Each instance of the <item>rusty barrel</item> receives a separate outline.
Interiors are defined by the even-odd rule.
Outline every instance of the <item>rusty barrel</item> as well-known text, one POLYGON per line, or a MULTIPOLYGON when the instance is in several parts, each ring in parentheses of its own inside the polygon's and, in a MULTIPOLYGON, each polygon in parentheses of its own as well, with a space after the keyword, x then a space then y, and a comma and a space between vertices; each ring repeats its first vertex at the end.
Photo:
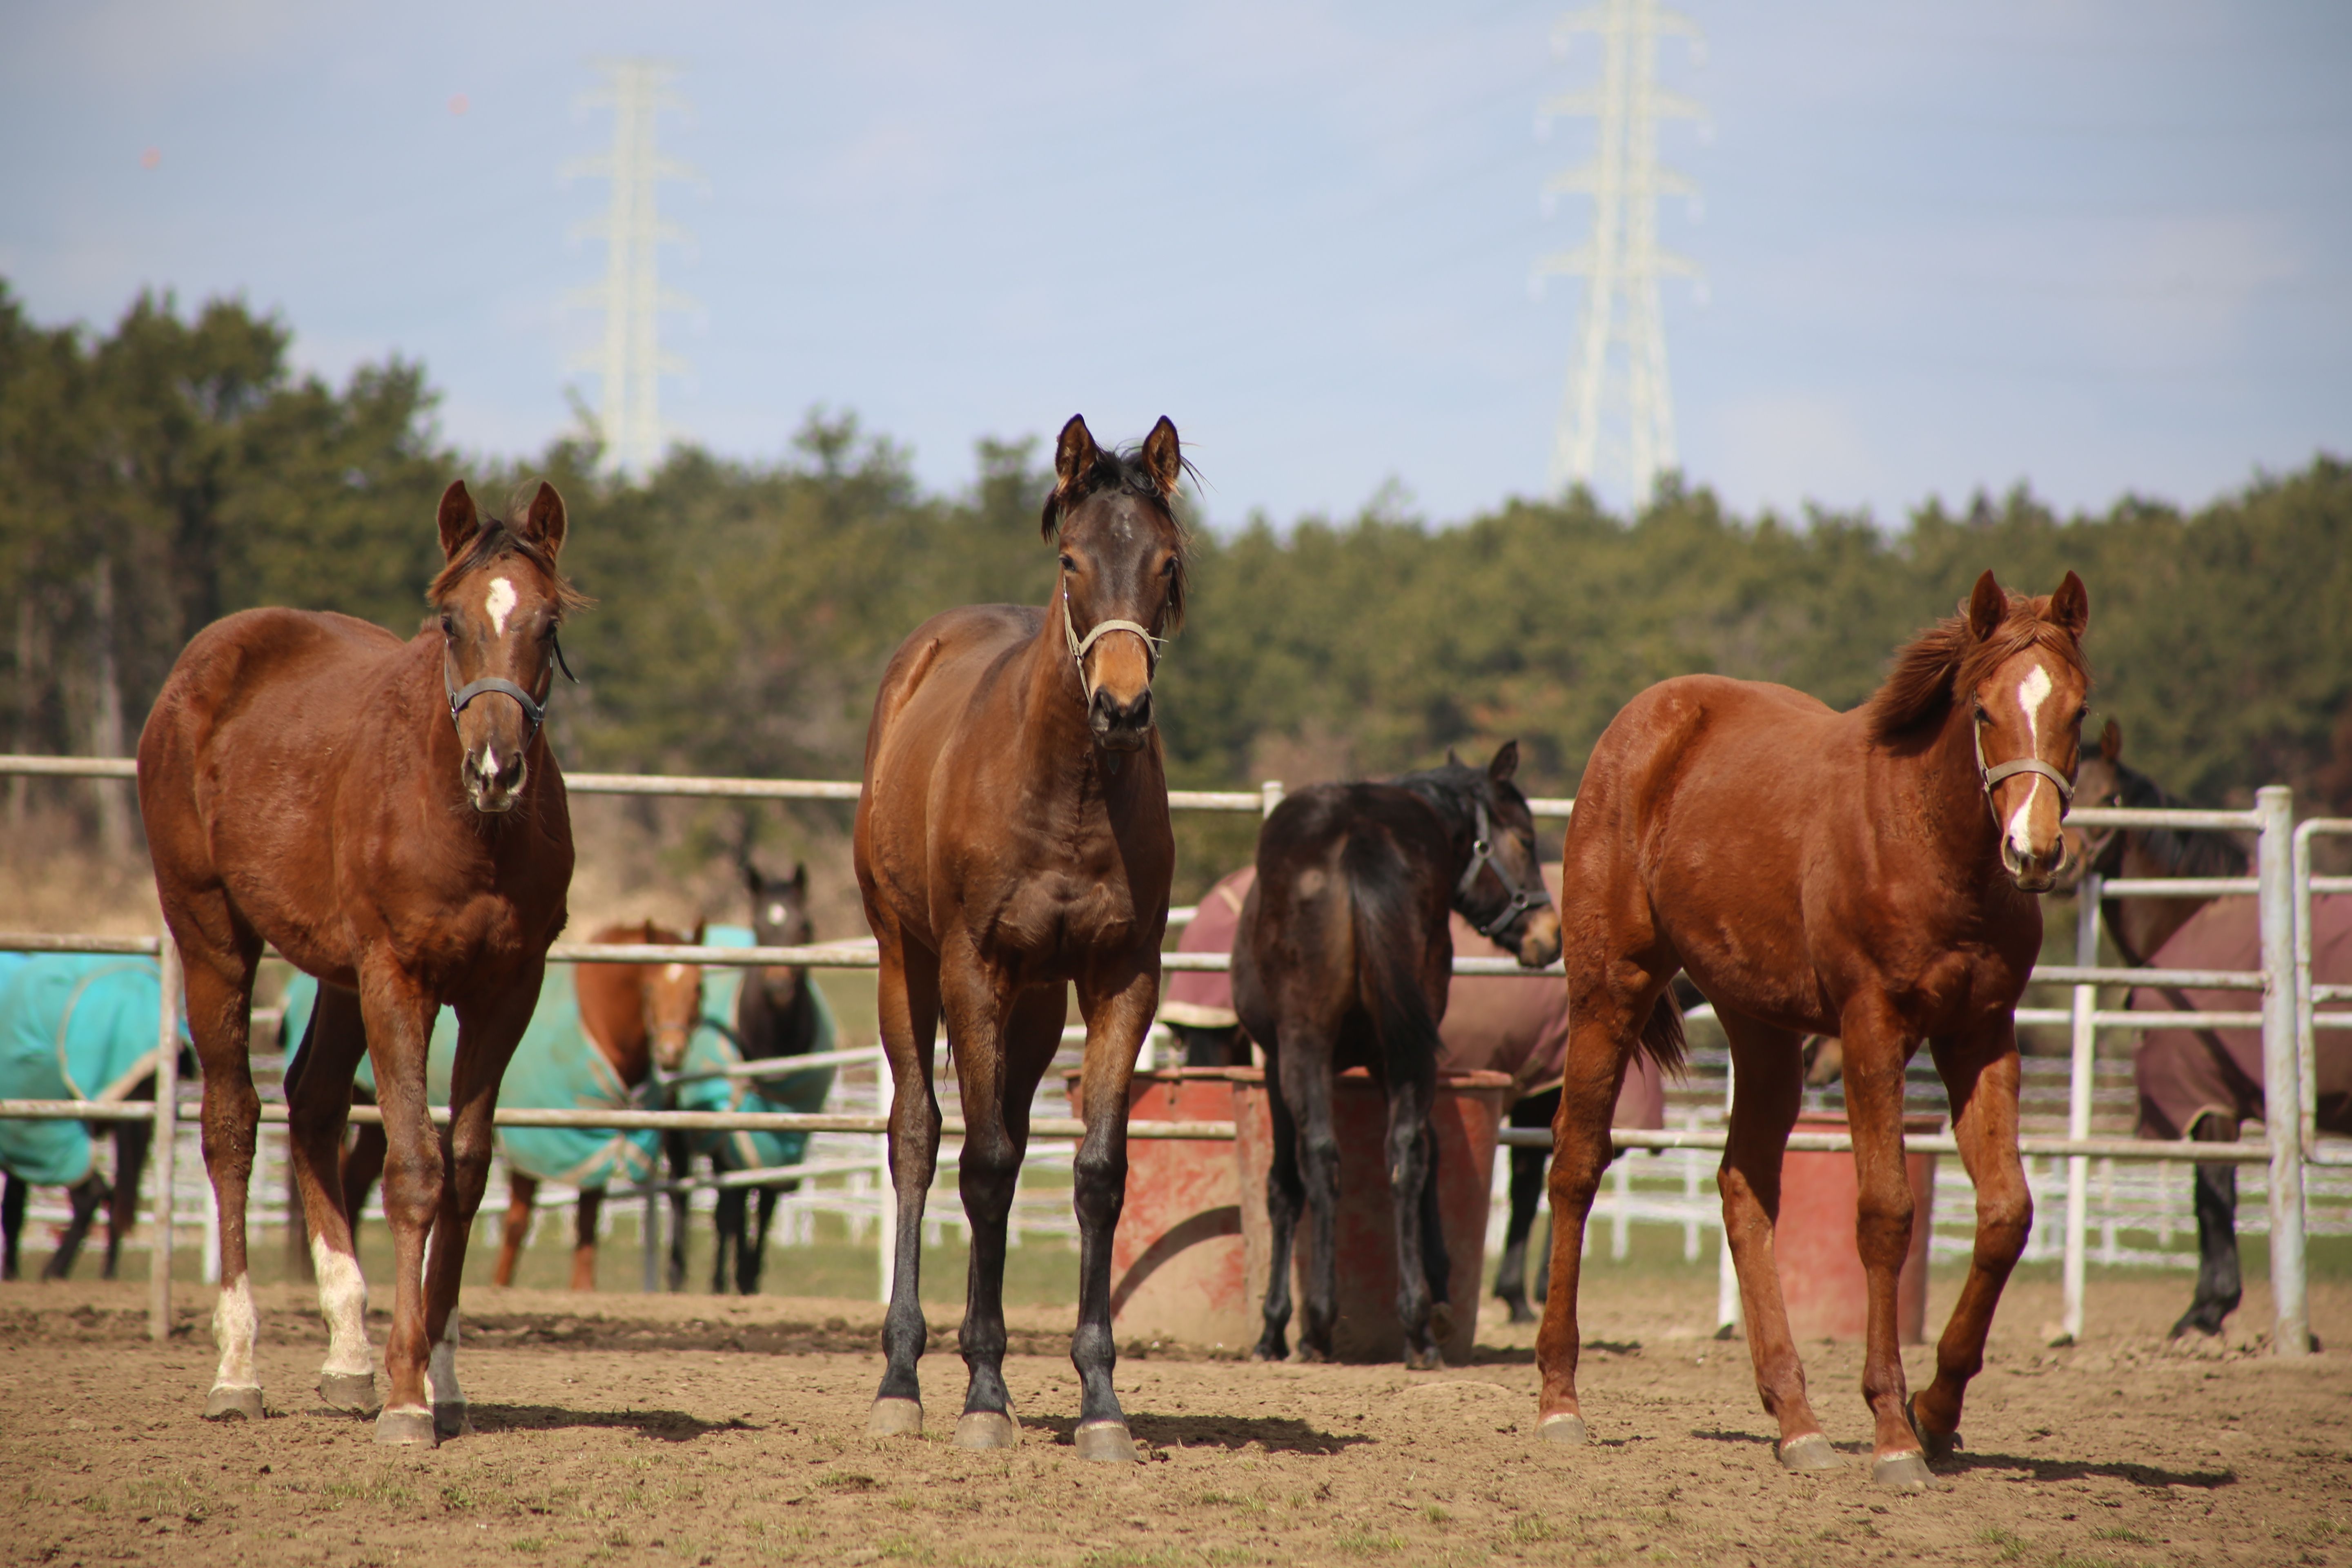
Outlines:
MULTIPOLYGON (((1246 1297, 1238 1175, 1234 1145, 1222 1140, 1129 1140, 1124 1204, 1113 1240, 1111 1295, 1114 1331, 1121 1339, 1172 1339, 1192 1345, 1243 1352, 1257 1340, 1258 1304, 1246 1297)), ((1129 1121, 1231 1121, 1234 1117, 1234 1087, 1228 1068, 1181 1068, 1134 1074, 1129 1097, 1129 1121)), ((1066 1076, 1073 1114, 1079 1114, 1076 1073, 1066 1076)))
MULTIPOLYGON (((1332 1104, 1339 1150, 1339 1208, 1337 1219, 1338 1313, 1333 1343, 1336 1356, 1352 1362, 1402 1361, 1404 1342, 1395 1307, 1398 1280, 1393 1216, 1385 1156, 1386 1098, 1362 1068, 1339 1075, 1332 1104)), ((1441 1073, 1431 1118, 1435 1135, 1439 1208, 1448 1258, 1454 1331, 1440 1348, 1449 1364, 1466 1364, 1475 1343, 1498 1131, 1506 1115, 1511 1080, 1505 1073, 1441 1073)), ((1253 1344, 1259 1328, 1270 1271, 1271 1231, 1265 1193, 1274 1149, 1271 1114, 1262 1070, 1231 1069, 1253 1344)), ((1302 1214, 1294 1252, 1294 1305, 1303 1276, 1311 1230, 1302 1214)), ((1288 1334, 1295 1347, 1299 1320, 1295 1307, 1288 1334)))
MULTIPOLYGON (((1853 1153, 1791 1151, 1784 1155, 1781 1202, 1773 1247, 1790 1331, 1795 1339, 1863 1339, 1866 1332, 1866 1289, 1857 1243, 1858 1181, 1853 1153)), ((1898 1279, 1897 1329, 1901 1343, 1919 1343, 1925 1339, 1928 1258, 1936 1154, 1906 1150, 1906 1171, 1916 1206, 1911 1245, 1898 1279)), ((1797 1131, 1845 1131, 1848 1124, 1843 1112, 1807 1112, 1796 1123, 1797 1131)), ((1906 1136, 1940 1131, 1944 1119, 1931 1114, 1905 1117, 1906 1136)))

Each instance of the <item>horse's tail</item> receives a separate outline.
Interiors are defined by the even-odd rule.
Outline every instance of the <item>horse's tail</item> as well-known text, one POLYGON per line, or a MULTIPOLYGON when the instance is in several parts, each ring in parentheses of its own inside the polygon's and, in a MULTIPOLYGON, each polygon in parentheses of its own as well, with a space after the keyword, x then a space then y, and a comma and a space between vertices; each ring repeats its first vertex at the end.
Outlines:
POLYGON ((1665 1076, 1680 1076, 1685 1068, 1686 1046, 1682 1008, 1671 984, 1660 993, 1640 1035, 1639 1049, 1645 1053, 1665 1076))
MULTIPOLYGON (((1349 890, 1359 996, 1386 1058, 1396 1061, 1401 1049, 1424 1053, 1433 1061, 1441 1048, 1437 1019, 1418 980, 1423 969, 1421 950, 1427 941, 1407 866, 1387 837, 1360 830, 1351 833, 1341 853, 1340 868, 1349 890)), ((1450 945, 1444 962, 1451 963, 1450 945)))

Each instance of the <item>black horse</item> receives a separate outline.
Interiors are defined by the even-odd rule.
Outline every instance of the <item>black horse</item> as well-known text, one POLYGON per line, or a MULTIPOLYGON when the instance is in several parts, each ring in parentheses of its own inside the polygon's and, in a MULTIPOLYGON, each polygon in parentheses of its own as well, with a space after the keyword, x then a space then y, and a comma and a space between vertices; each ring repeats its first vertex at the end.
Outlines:
MULTIPOLYGON (((139 1186, 152 1141, 152 1122, 134 1121, 87 1124, 92 1139, 111 1135, 114 1155, 111 1183, 94 1164, 86 1176, 67 1189, 70 1209, 68 1223, 40 1275, 44 1280, 55 1281, 68 1279, 101 1206, 107 1214, 107 1243, 101 1278, 116 1279, 122 1241, 135 1222, 139 1186)), ((16 1280, 20 1276, 20 1245, 31 1185, 10 1171, 0 1183, 0 1280, 16 1280)), ((157 1080, 151 1076, 130 1088, 126 1100, 151 1099, 157 1080)))
POLYGON ((1233 955, 1234 1005, 1243 1026, 1265 1051, 1274 1147, 1266 1190, 1274 1254, 1256 1359, 1283 1359, 1291 1309, 1290 1252, 1303 1205, 1313 1227, 1297 1360, 1328 1360, 1337 1314, 1336 1233, 1339 1156, 1332 1120, 1333 1079, 1346 1068, 1366 1066, 1384 1089, 1400 1283, 1397 1306, 1410 1368, 1434 1368, 1452 1327, 1448 1258, 1438 1218, 1434 1141, 1429 1123, 1454 955, 1446 914, 1451 907, 1534 968, 1559 953, 1559 917, 1538 871, 1533 817, 1513 778, 1519 755, 1513 741, 1482 772, 1456 761, 1389 783, 1316 785, 1289 795, 1265 822, 1258 843, 1256 879, 1239 919, 1233 955))
MULTIPOLYGON (((822 1030, 819 1006, 805 967, 767 967, 746 972, 739 992, 732 1027, 736 1045, 746 1062, 805 1055, 817 1048, 822 1030)), ((770 1228, 779 1196, 798 1189, 796 1180, 759 1186, 719 1188, 715 1209, 716 1246, 711 1290, 727 1294, 732 1257, 732 1289, 746 1296, 758 1294, 770 1228)), ((767 879, 747 857, 740 867, 751 904, 751 926, 757 946, 803 946, 814 942, 805 864, 797 864, 790 879, 767 879)), ((667 1161, 674 1181, 686 1181, 699 1142, 711 1153, 714 1171, 724 1175, 731 1162, 709 1141, 675 1131, 665 1136, 667 1161)), ((684 1289, 688 1192, 674 1190, 669 1286, 673 1291, 684 1289)))

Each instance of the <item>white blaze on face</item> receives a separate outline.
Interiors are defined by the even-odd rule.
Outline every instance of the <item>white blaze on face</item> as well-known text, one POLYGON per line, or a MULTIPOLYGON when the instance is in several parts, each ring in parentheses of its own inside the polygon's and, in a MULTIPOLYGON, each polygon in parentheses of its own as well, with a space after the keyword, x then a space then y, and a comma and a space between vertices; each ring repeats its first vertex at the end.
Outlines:
POLYGON ((363 1375, 373 1372, 373 1358, 365 1326, 366 1286, 355 1258, 331 1250, 321 1237, 312 1237, 311 1250, 323 1315, 330 1333, 330 1348, 321 1370, 329 1373, 363 1375))
POLYGON ((767 920, 769 923, 781 926, 785 921, 787 911, 786 907, 780 903, 770 905, 767 911, 767 920))
POLYGON ((257 1338, 257 1315, 250 1292, 248 1276, 242 1274, 224 1285, 217 1300, 214 1319, 214 1331, 220 1356, 215 1386, 226 1388, 258 1387, 254 1359, 257 1338))
POLYGON ((673 963, 665 966, 663 973, 666 980, 671 983, 681 982, 684 976, 685 965, 673 963))
MULTIPOLYGON (((2039 719, 2042 709, 2053 691, 2053 683, 2047 670, 2037 664, 2017 688, 2017 696, 2029 726, 2029 755, 2038 758, 2039 719)), ((2028 790, 2011 817, 2007 830, 2011 847, 2021 858, 2032 854, 2029 813, 2036 795, 2044 780, 2039 773, 2026 773, 2028 790)))
POLYGON ((485 604, 485 610, 492 623, 494 637, 502 637, 505 633, 507 619, 518 604, 519 596, 509 578, 501 576, 492 580, 485 604))

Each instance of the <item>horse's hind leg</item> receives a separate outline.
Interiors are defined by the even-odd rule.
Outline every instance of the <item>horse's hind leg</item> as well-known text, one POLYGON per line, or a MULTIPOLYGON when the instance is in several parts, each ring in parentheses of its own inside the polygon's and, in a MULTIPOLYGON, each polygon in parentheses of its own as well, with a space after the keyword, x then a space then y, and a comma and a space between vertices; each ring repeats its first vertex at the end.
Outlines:
POLYGON ((714 1206, 715 1250, 711 1293, 724 1295, 730 1291, 730 1254, 739 1256, 746 1226, 747 1190, 740 1187, 719 1189, 714 1206))
POLYGON ((1538 1433, 1544 1440, 1581 1445, 1588 1436, 1574 1383, 1580 1347, 1578 1313, 1582 1241, 1589 1211, 1613 1153, 1610 1128, 1622 1079, 1638 1039, 1647 999, 1639 994, 1624 997, 1605 984, 1578 983, 1584 974, 1600 974, 1601 965, 1580 963, 1572 952, 1570 959, 1571 1033, 1553 1127, 1553 1149, 1548 1185, 1552 1217, 1548 1286, 1536 1347, 1540 1379, 1538 1433))
MULTIPOLYGON (((1976 1195, 1976 1235, 1971 1262, 1948 1323, 1937 1344, 1936 1376, 1910 1404, 1911 1426, 1927 1458, 1938 1458, 1957 1446, 1966 1385, 1982 1365, 1984 1345, 2002 1289, 2025 1247, 2032 1218, 2032 1203, 2018 1147, 2018 1100, 2021 1071, 2012 1023, 2006 1018, 1975 1037, 1932 1040, 1930 1047, 1954 1110, 1953 1134, 1976 1195)), ((1849 1047, 1847 1076, 1851 1094, 1856 1053, 1849 1047)), ((1888 1447, 1882 1435, 1882 1459, 1888 1447)))
POLYGON ((687 1237, 691 1194, 684 1184, 691 1174, 692 1154, 685 1135, 672 1131, 664 1136, 664 1152, 672 1185, 670 1245, 667 1288, 672 1293, 682 1292, 686 1272, 688 1246, 687 1237))
MULTIPOLYGON (((2235 1228, 2237 1206, 2237 1166, 2222 1163, 2193 1165, 2192 1198, 2197 1223, 2200 1266, 2191 1305, 2170 1329, 2168 1337, 2179 1338, 2192 1331, 2210 1336, 2220 1334, 2228 1315, 2238 1308, 2243 1292, 2235 1228)), ((2235 1119, 2210 1113, 2198 1119, 2190 1135, 2198 1142, 2237 1142, 2239 1128, 2235 1119)))
POLYGON ((894 1248, 891 1299, 882 1334, 887 1367, 866 1425, 869 1437, 921 1434, 922 1423, 918 1365, 927 1340, 919 1285, 923 1206, 936 1169, 940 1118, 931 1079, 931 1056, 940 1010, 937 959, 927 952, 908 953, 894 929, 877 921, 881 954, 877 988, 878 1022, 893 1081, 887 1157, 897 1211, 897 1235, 881 1237, 881 1245, 894 1248))
MULTIPOLYGON (((107 1249, 102 1277, 110 1280, 117 1278, 121 1244, 136 1223, 139 1187, 152 1139, 152 1124, 142 1121, 114 1123, 115 1176, 108 1207, 107 1249)), ((141 1092, 152 1098, 155 1083, 151 1079, 141 1092)))
MULTIPOLYGON (((1332 1047, 1300 1048, 1307 1031, 1294 1027, 1284 1030, 1286 1047, 1279 1062, 1282 1096, 1297 1123, 1297 1171, 1308 1224, 1309 1247, 1303 1282, 1298 1342, 1293 1360, 1316 1363, 1332 1359, 1337 1315, 1337 1220, 1339 1155, 1332 1104, 1332 1047)), ((1269 1326, 1273 1325, 1274 1292, 1270 1283, 1267 1310, 1269 1326)), ((1269 1207, 1275 1199, 1270 1184, 1269 1207)))
POLYGON ((1251 1353, 1254 1361, 1283 1361, 1288 1354, 1287 1330, 1293 1310, 1292 1266, 1297 1224, 1305 1207, 1305 1188, 1299 1168, 1297 1121, 1281 1090, 1281 1067, 1285 1055, 1278 1047, 1268 1049, 1265 1081, 1269 1112, 1271 1145, 1265 1199, 1269 1219, 1270 1265, 1265 1296, 1262 1307, 1263 1328, 1260 1340, 1251 1353))
POLYGON ((760 1293, 764 1267, 764 1255, 780 1190, 772 1186, 762 1186, 756 1191, 756 1223, 749 1226, 738 1258, 738 1279, 740 1292, 745 1296, 755 1296, 760 1293))
POLYGON ((509 1165, 509 1201, 501 1229, 500 1248, 492 1280, 497 1287, 505 1288, 512 1286, 522 1248, 527 1245, 535 1214, 535 1203, 539 1183, 535 1178, 509 1165))
POLYGON ((98 1208, 109 1196, 103 1178, 94 1167, 82 1180, 68 1189, 70 1210, 68 1225, 41 1274, 44 1281, 59 1281, 68 1279, 95 1217, 98 1208))
POLYGON ((596 1264, 598 1227, 604 1190, 583 1189, 579 1194, 575 1224, 575 1243, 570 1281, 571 1290, 591 1292, 596 1289, 596 1264))
MULTIPOLYGON (((1527 1252, 1541 1195, 1549 1155, 1544 1149, 1514 1147, 1508 1150, 1509 1185, 1508 1214, 1503 1253, 1496 1270, 1494 1295, 1507 1305, 1511 1323, 1533 1322, 1536 1315, 1528 1302, 1527 1252)), ((1550 1126, 1560 1100, 1558 1089, 1518 1100, 1511 1109, 1508 1124, 1515 1129, 1534 1129, 1550 1126)))
POLYGON ((221 1253, 221 1285, 212 1325, 220 1357, 204 1413, 207 1418, 261 1418, 263 1400, 255 1360, 258 1325, 248 1274, 247 1208, 261 1106, 249 1070, 249 1033, 252 985, 261 945, 257 935, 239 928, 223 899, 183 902, 159 859, 158 873, 170 927, 183 960, 188 1021, 202 1070, 201 1145, 216 1206, 221 1253))
POLYGON ((309 1231, 312 1269, 331 1341, 317 1386, 327 1408, 362 1415, 377 1409, 373 1355, 365 1322, 366 1286, 356 1255, 352 1215, 345 1204, 343 1138, 354 1070, 368 1044, 358 998, 352 992, 321 984, 306 1037, 287 1083, 289 1160, 309 1231))
POLYGON ((13 1173, 6 1173, 0 1182, 0 1280, 16 1281, 20 1274, 19 1251, 29 1187, 13 1173))
POLYGON ((1450 1310, 1443 1326, 1433 1322, 1436 1303, 1444 1300, 1448 1268, 1436 1205, 1433 1136, 1428 1122, 1434 1082, 1424 1085, 1399 1073, 1388 1083, 1385 1152, 1391 1179, 1398 1286, 1395 1306, 1404 1335, 1404 1363, 1410 1370, 1433 1370, 1442 1365, 1442 1342, 1452 1330, 1450 1310))

